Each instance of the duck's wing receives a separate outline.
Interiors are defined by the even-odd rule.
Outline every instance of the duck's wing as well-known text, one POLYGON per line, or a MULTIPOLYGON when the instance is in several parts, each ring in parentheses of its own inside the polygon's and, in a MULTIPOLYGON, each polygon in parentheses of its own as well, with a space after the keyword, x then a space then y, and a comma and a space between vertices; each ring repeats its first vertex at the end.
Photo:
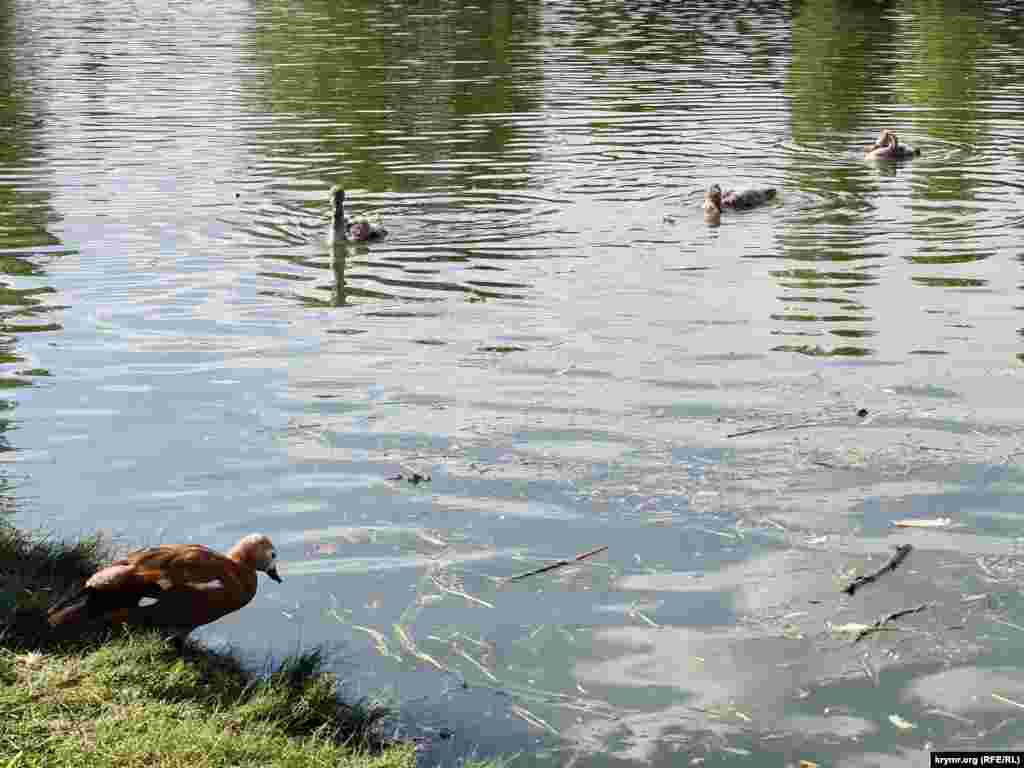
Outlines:
POLYGON ((124 612, 157 603, 170 592, 183 591, 190 593, 221 590, 230 582, 239 592, 239 566, 226 557, 201 545, 166 545, 136 551, 93 574, 80 590, 54 605, 49 611, 48 620, 53 626, 107 619, 126 621, 132 617, 124 612))
POLYGON ((181 545, 168 552, 161 548, 146 551, 135 558, 135 577, 146 584, 138 600, 112 615, 113 621, 171 629, 179 634, 186 634, 194 628, 213 621, 246 605, 255 596, 257 585, 256 572, 219 553, 199 545, 181 545), (152 591, 155 584, 160 591, 152 591))
POLYGON ((166 545, 137 551, 94 574, 86 583, 86 587, 101 591, 110 591, 153 585, 165 590, 173 587, 212 581, 221 576, 232 562, 225 556, 201 545, 166 545))

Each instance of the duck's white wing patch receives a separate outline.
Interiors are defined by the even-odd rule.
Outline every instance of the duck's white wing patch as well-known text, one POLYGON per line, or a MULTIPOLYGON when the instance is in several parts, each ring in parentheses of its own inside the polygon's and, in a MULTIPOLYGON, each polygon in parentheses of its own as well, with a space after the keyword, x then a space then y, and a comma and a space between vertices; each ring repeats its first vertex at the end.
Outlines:
POLYGON ((223 582, 219 579, 214 579, 206 582, 189 582, 188 586, 194 589, 205 591, 211 591, 224 588, 223 582))
POLYGON ((143 608, 148 607, 154 605, 159 602, 156 598, 145 596, 140 599, 138 603, 138 607, 143 608))

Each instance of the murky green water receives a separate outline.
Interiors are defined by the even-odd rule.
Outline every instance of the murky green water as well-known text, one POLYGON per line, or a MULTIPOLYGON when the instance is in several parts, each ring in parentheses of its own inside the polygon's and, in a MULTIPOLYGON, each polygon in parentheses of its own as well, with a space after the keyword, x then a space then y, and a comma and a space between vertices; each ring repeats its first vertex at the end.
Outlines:
POLYGON ((254 529, 272 535, 285 561, 282 586, 265 581, 254 604, 198 634, 260 655, 328 642, 352 693, 386 690, 407 718, 404 732, 425 737, 424 764, 452 764, 465 755, 521 752, 517 765, 784 765, 803 759, 841 766, 926 764, 929 749, 1013 748, 1024 742, 1021 467, 1021 309, 1024 26, 1013 6, 943 2, 644 3, 148 2, 0 0, 0 243, 4 500, 19 522, 69 535, 107 529, 129 545, 194 540, 225 548, 254 529), (354 211, 378 214, 392 233, 382 244, 327 248, 327 188, 343 183, 354 211), (700 213, 703 192, 711 182, 778 187, 778 202, 707 226, 700 213), (863 150, 885 126, 924 154, 902 166, 864 163, 863 150), (879 568, 900 542, 916 546, 904 566, 849 598, 839 592, 853 575, 879 568), (928 604, 860 642, 834 628, 928 604), (606 544, 609 550, 582 563, 504 585, 502 579, 606 544), (896 519, 950 519, 939 529, 895 529, 896 519), (431 476, 419 485, 388 478, 413 470, 431 476))

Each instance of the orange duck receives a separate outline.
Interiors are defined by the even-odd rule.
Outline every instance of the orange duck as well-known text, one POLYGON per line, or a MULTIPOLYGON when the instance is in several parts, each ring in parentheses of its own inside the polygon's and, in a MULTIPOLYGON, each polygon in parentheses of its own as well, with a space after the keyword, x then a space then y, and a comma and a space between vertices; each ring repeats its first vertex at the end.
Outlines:
POLYGON ((202 545, 185 544, 157 546, 136 551, 93 574, 80 591, 57 603, 49 612, 48 618, 50 626, 82 626, 100 622, 160 628, 169 631, 179 645, 193 629, 214 621, 243 607, 251 601, 257 591, 257 572, 262 571, 275 581, 282 582, 276 570, 276 552, 269 538, 258 533, 243 537, 225 556, 202 545))

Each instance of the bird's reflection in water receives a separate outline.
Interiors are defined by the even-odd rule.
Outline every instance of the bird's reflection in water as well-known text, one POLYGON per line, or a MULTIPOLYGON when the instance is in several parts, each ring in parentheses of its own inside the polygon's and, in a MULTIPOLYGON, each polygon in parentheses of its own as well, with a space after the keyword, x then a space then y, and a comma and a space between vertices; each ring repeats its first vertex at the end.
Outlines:
POLYGON ((335 241, 331 247, 332 252, 331 267, 334 274, 333 299, 333 305, 339 307, 347 305, 347 289, 345 275, 346 262, 349 254, 349 244, 345 241, 335 241))

